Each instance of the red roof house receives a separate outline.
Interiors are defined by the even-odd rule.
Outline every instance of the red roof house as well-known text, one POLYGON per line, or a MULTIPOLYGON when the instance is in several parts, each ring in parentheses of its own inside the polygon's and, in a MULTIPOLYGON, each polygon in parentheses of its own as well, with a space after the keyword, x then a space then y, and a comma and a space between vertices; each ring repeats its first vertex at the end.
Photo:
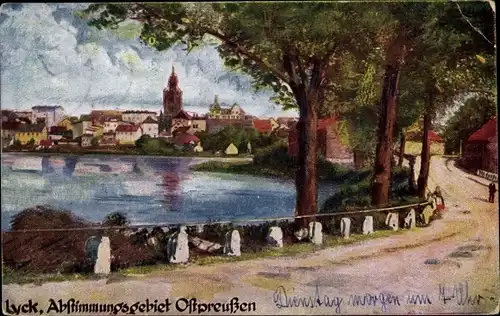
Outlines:
POLYGON ((444 142, 444 139, 438 135, 437 134, 437 133, 432 130, 430 130, 428 134, 429 141, 434 142, 444 142))
POLYGON ((186 133, 182 133, 175 137, 174 142, 178 145, 182 145, 195 144, 199 142, 199 138, 197 136, 186 133))
POLYGON ((473 170, 484 170, 493 173, 498 173, 498 153, 497 118, 493 117, 469 137, 464 145, 464 152, 460 162, 465 168, 473 170))
POLYGON ((478 130, 471 135, 468 139, 467 141, 470 142, 488 142, 490 138, 491 138, 497 135, 497 118, 495 117, 491 119, 478 130))
POLYGON ((125 125, 120 125, 116 128, 115 132, 129 132, 131 133, 136 132, 139 130, 140 126, 136 125, 129 125, 123 124, 125 125))
POLYGON ((40 140, 40 141, 39 145, 44 148, 48 148, 52 146, 53 145, 53 141, 49 139, 44 139, 40 140))
POLYGON ((273 131, 271 120, 264 120, 254 119, 253 122, 253 127, 260 133, 269 133, 273 131))

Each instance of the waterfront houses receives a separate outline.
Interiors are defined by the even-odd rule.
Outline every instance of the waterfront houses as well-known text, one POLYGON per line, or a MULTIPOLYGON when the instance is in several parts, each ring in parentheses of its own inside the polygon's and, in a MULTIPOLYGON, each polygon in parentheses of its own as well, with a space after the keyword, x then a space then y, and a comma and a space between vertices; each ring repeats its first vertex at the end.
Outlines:
POLYGON ((104 127, 104 133, 113 132, 117 129, 118 126, 124 124, 122 121, 114 117, 110 118, 107 118, 104 122, 103 129, 104 127))
POLYGON ((53 126, 57 125, 63 119, 65 115, 64 108, 61 106, 54 106, 42 105, 40 106, 36 106, 32 107, 32 123, 36 124, 43 123, 46 127, 48 129, 53 126))
POLYGON ((133 123, 135 125, 139 125, 143 122, 150 117, 155 121, 157 121, 157 113, 152 111, 135 111, 131 110, 129 111, 123 111, 122 114, 122 120, 125 122, 133 123))
POLYGON ((73 124, 79 121, 80 120, 76 117, 66 117, 61 120, 61 121, 57 123, 57 126, 64 127, 69 131, 73 129, 73 124))
POLYGON ((135 141, 139 139, 142 135, 142 129, 137 125, 119 125, 116 129, 115 133, 116 137, 116 139, 121 145, 128 144, 135 144, 135 141))
POLYGON ((76 138, 81 136, 92 126, 92 122, 90 116, 88 115, 82 115, 79 121, 75 122, 72 124, 73 136, 74 137, 76 138))
POLYGON ((143 135, 149 135, 150 137, 157 138, 159 133, 158 129, 159 130, 158 122, 150 116, 148 116, 140 125, 143 135))
POLYGON ((81 147, 88 147, 92 146, 92 142, 93 136, 92 134, 85 134, 81 135, 81 147))
POLYGON ((41 140, 44 140, 48 138, 47 128, 44 122, 39 124, 21 124, 15 135, 15 140, 20 142, 23 145, 27 144, 33 139, 35 145, 39 144, 41 140))
POLYGON ((198 114, 181 110, 177 115, 172 118, 172 125, 170 131, 172 134, 178 129, 187 127, 187 132, 191 134, 198 132, 206 131, 207 125, 206 117, 197 115, 198 114))
POLYGON ((94 124, 104 124, 105 121, 112 118, 122 121, 122 113, 118 110, 92 110, 90 114, 90 119, 93 125, 94 124))

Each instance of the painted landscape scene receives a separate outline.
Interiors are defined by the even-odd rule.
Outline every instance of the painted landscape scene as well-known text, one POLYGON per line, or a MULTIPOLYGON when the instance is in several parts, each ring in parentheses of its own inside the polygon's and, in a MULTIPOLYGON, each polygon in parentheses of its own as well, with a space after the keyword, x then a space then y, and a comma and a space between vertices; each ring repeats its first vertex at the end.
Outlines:
POLYGON ((1 64, 1 152, 2 310, 8 315, 51 314, 101 315, 266 314, 338 315, 347 314, 495 314, 500 311, 496 54, 495 3, 491 1, 388 2, 376 1, 277 2, 115 3, 2 4, 0 8, 1 64))

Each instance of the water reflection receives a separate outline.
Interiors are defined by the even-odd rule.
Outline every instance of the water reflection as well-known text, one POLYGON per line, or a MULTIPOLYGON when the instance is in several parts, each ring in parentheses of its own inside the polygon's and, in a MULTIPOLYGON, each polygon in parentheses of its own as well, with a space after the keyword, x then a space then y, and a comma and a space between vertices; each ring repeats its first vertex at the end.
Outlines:
MULTIPOLYGON (((119 211, 124 213, 133 224, 201 222, 208 220, 226 220, 246 218, 278 217, 292 215, 295 203, 295 190, 293 181, 285 181, 241 175, 217 174, 191 171, 189 167, 193 158, 184 158, 121 156, 35 156, 2 154, 2 229, 7 229, 12 216, 26 208, 42 204, 46 204, 72 211, 78 216, 93 221, 102 221, 108 213, 119 211)), ((333 186, 327 185, 328 192, 319 191, 320 198, 325 198, 331 194, 333 186)))
POLYGON ((166 207, 167 211, 181 211, 182 207, 181 182, 181 177, 175 171, 171 172, 167 171, 162 172, 162 177, 163 181, 161 186, 163 187, 164 196, 164 200, 166 207))

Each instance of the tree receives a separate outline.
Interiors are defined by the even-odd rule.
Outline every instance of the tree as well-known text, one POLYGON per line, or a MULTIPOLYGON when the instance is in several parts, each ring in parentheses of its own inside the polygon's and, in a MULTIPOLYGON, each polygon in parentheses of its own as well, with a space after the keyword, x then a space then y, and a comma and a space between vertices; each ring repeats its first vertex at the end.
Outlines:
MULTIPOLYGON (((219 52, 231 69, 246 72, 254 78, 254 86, 259 89, 269 87, 277 93, 278 100, 286 107, 299 107, 298 135, 299 139, 298 169, 296 176, 297 201, 296 215, 315 215, 317 210, 316 165, 317 141, 316 137, 318 110, 323 106, 325 95, 337 62, 344 52, 362 54, 376 45, 373 40, 380 28, 386 22, 383 14, 369 9, 377 7, 371 4, 307 3, 220 3, 215 4, 153 3, 100 4, 92 4, 83 12, 92 19, 88 24, 98 27, 115 27, 129 19, 141 21, 143 25, 141 37, 147 44, 150 37, 155 39, 148 43, 158 50, 164 50, 179 42, 185 44, 188 52, 208 38, 216 38, 219 52)), ((312 219, 308 218, 297 222, 303 227, 312 219)))
POLYGON ((128 225, 130 223, 125 214, 124 214, 120 212, 113 212, 115 213, 108 214, 105 219, 103 223, 104 226, 116 226, 120 227, 128 225))
POLYGON ((399 88, 401 72, 409 57, 407 53, 411 52, 414 44, 413 39, 416 35, 422 31, 421 28, 419 17, 426 8, 426 4, 418 3, 406 4, 392 3, 388 5, 396 22, 392 32, 387 35, 390 39, 389 44, 386 48, 385 70, 382 91, 378 108, 378 118, 377 141, 374 169, 372 195, 372 204, 378 206, 386 205, 389 201, 389 197, 392 172, 393 150, 392 152, 394 129, 397 117, 397 105, 399 94, 399 88))
POLYGON ((91 141, 91 146, 93 147, 97 147, 99 144, 99 137, 93 137, 91 141))
POLYGON ((412 72, 407 78, 411 83, 412 89, 421 92, 421 112, 423 116, 423 129, 420 173, 418 179, 418 195, 423 199, 426 194, 430 163, 430 142, 428 137, 430 128, 437 114, 444 111, 451 104, 454 98, 470 91, 475 91, 489 94, 494 81, 494 50, 489 40, 484 36, 493 37, 493 18, 488 4, 478 3, 463 5, 459 11, 453 3, 439 3, 430 5, 423 16, 424 25, 426 30, 416 40, 415 50, 417 58, 413 59, 412 72), (462 13, 467 11, 467 16, 483 29, 484 33, 479 34, 460 18, 462 13))
POLYGON ((28 146, 33 146, 35 143, 36 142, 34 138, 31 138, 27 143, 28 146))

